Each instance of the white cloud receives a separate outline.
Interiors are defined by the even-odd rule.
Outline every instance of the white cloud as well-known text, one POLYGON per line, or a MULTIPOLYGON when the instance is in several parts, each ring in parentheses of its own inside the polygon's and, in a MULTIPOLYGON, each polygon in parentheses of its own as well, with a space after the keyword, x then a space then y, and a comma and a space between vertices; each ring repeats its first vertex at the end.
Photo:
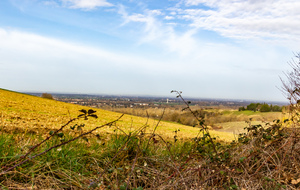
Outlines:
POLYGON ((164 19, 167 20, 171 20, 175 18, 172 16, 165 16, 164 19))
POLYGON ((94 9, 98 7, 109 7, 114 5, 110 3, 105 0, 60 0, 63 2, 64 6, 66 6, 73 9, 79 9, 90 10, 94 9))
POLYGON ((163 13, 159 10, 149 10, 149 14, 150 13, 153 15, 162 15, 163 13))
POLYGON ((177 52, 181 55, 191 55, 196 52, 199 47, 195 47, 201 37, 198 34, 203 30, 213 31, 227 38, 247 41, 255 39, 257 43, 271 43, 277 46, 287 46, 291 48, 297 48, 300 41, 299 37, 300 33, 300 2, 296 2, 291 0, 280 0, 276 1, 272 0, 253 0, 249 1, 239 0, 184 0, 175 6, 162 11, 144 9, 142 13, 127 12, 123 6, 119 13, 123 16, 124 20, 123 26, 131 22, 136 22, 145 23, 144 28, 140 28, 144 35, 140 39, 140 43, 152 43, 161 44, 169 50, 173 52, 177 52), (181 28, 179 33, 177 28, 181 28), (171 23, 167 22, 171 19, 171 23), (163 17, 158 16, 163 14, 163 17))
POLYGON ((44 74, 54 72, 56 71, 67 72, 73 68, 76 68, 77 72, 83 72, 87 70, 92 70, 96 73, 100 74, 103 73, 104 77, 110 73, 108 71, 105 75, 106 70, 110 70, 122 76, 122 72, 129 70, 133 72, 141 73, 145 74, 153 72, 160 73, 155 69, 159 67, 163 70, 169 67, 158 60, 153 60, 146 58, 140 57, 136 55, 126 54, 119 52, 108 51, 103 48, 97 47, 93 47, 64 41, 53 38, 46 37, 34 34, 12 30, 0 29, 0 49, 4 51, 0 51, 1 63, 5 64, 8 69, 17 70, 23 67, 24 75, 32 69, 39 70, 40 74, 44 74))
POLYGON ((194 56, 200 53, 201 52, 197 52, 199 49, 200 48, 196 41, 193 37, 196 31, 194 30, 190 30, 180 35, 176 34, 174 31, 170 30, 162 40, 162 43, 167 46, 168 51, 175 52, 179 54, 179 55, 183 57, 186 56, 194 56))
MULTIPOLYGON (((160 47, 163 46, 163 48, 169 52, 174 52, 179 53, 180 56, 185 56, 191 53, 191 52, 195 46, 194 40, 192 38, 193 33, 194 35, 194 30, 188 31, 181 35, 176 34, 175 30, 173 28, 177 23, 167 23, 166 25, 157 18, 157 14, 152 12, 154 11, 144 10, 144 14, 128 13, 122 5, 119 9, 119 14, 121 14, 124 20, 123 26, 131 22, 140 22, 145 24, 143 28, 141 28, 143 35, 139 40, 138 44, 146 43, 150 43, 160 47)), ((172 19, 174 16, 168 16, 164 19, 172 19)))
POLYGON ((141 29, 144 34, 143 38, 142 39, 141 38, 139 43, 152 42, 160 38, 164 35, 162 29, 163 28, 162 23, 159 22, 156 18, 157 15, 161 14, 160 12, 154 11, 145 10, 145 13, 143 14, 139 14, 135 13, 131 14, 128 13, 123 6, 120 6, 119 9, 118 13, 123 16, 124 21, 122 25, 123 26, 131 22, 140 22, 145 24, 145 27, 141 29))
POLYGON ((275 41, 281 40, 282 42, 299 43, 300 41, 299 37, 300 33, 300 1, 290 0, 258 0, 247 1, 241 0, 186 0, 184 4, 188 7, 182 7, 176 11, 181 15, 180 18, 192 21, 191 27, 215 31, 226 37, 240 39, 259 39, 275 41))
MULTIPOLYGON (((81 63, 85 62, 85 58, 88 57, 96 62, 86 63, 84 64, 94 64, 99 61, 103 60, 109 62, 115 66, 125 65, 126 66, 135 67, 143 66, 138 64, 141 62, 148 63, 144 59, 139 57, 130 55, 126 56, 118 52, 114 52, 108 51, 98 47, 98 48, 64 41, 53 38, 46 37, 39 35, 12 30, 0 29, 0 39, 1 43, 0 45, 1 49, 5 49, 6 52, 15 52, 18 54, 22 54, 22 56, 30 57, 31 56, 35 58, 42 59, 69 59, 73 61, 76 60, 78 61, 72 62, 75 64, 79 62, 81 63)), ((9 58, 9 56, 4 56, 5 58, 9 58)), ((151 65, 154 64, 150 61, 151 65)), ((148 66, 145 64, 144 66, 148 66)))
POLYGON ((280 54, 272 49, 268 49, 268 55, 264 53, 265 49, 256 50, 256 56, 253 57, 253 47, 245 50, 236 47, 217 44, 198 44, 193 38, 195 29, 178 36, 172 30, 153 41, 172 47, 171 51, 185 53, 191 51, 193 56, 180 57, 177 53, 166 54, 162 53, 163 59, 153 59, 151 53, 147 56, 141 57, 127 53, 108 51, 103 48, 83 45, 23 32, 8 30, 0 28, 0 58, 0 87, 18 90, 31 90, 65 92, 135 94, 145 93, 149 95, 154 94, 163 94, 168 95, 169 90, 176 89, 186 91, 186 95, 202 97, 214 97, 233 98, 237 97, 250 98, 265 98, 270 95, 280 100, 280 94, 275 96, 276 92, 274 81, 279 81, 278 75, 281 71, 279 66, 273 63, 282 63, 286 61, 280 54), (248 85, 252 85, 262 93, 261 97, 248 85), (275 70, 265 72, 270 67, 275 70), (241 86, 237 90, 236 86, 241 86))

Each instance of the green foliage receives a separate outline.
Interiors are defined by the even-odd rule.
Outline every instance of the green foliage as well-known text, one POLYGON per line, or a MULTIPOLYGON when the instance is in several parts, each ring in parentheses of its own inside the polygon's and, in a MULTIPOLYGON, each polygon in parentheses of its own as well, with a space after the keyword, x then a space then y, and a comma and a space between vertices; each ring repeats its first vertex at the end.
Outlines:
POLYGON ((248 105, 247 106, 247 110, 251 110, 255 112, 256 111, 258 111, 258 106, 262 104, 259 103, 252 103, 248 105))
POLYGON ((246 109, 244 106, 243 107, 239 107, 239 109, 237 110, 241 111, 245 111, 246 109))
POLYGON ((282 107, 277 105, 273 106, 272 105, 271 111, 276 112, 282 112, 282 107))
POLYGON ((271 111, 271 107, 267 104, 262 104, 264 105, 261 105, 260 111, 263 112, 270 112, 271 111))
POLYGON ((273 106, 272 104, 270 105, 263 103, 265 104, 256 103, 252 103, 248 105, 247 104, 247 109, 243 108, 245 107, 241 107, 240 106, 239 111, 250 110, 256 112, 254 111, 267 112, 271 112, 269 111, 276 112, 280 112, 282 111, 282 107, 277 105, 273 106))

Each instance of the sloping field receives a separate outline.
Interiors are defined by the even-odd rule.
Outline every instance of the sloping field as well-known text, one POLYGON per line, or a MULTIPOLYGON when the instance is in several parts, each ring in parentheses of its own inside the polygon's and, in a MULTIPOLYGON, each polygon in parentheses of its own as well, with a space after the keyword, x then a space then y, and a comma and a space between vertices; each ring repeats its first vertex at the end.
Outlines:
MULTIPOLYGON (((236 122, 231 122, 219 123, 216 125, 223 127, 220 129, 216 129, 219 131, 231 133, 236 134, 244 133, 248 131, 244 128, 247 127, 249 127, 249 124, 244 121, 234 121, 236 122)), ((266 124, 265 122, 259 121, 253 121, 252 120, 251 125, 260 125, 265 126, 266 124)))
MULTIPOLYGON (((91 108, 82 106, 60 102, 24 94, 1 89, 0 90, 0 130, 13 130, 17 128, 19 132, 26 131, 32 131, 44 133, 47 130, 58 128, 73 118, 80 114, 79 109, 89 109, 91 108)), ((180 138, 195 138, 199 131, 199 128, 195 128, 183 125, 160 121, 156 133, 161 135, 165 138, 173 138, 175 130, 180 129, 177 135, 180 138)), ((151 133, 159 121, 156 120, 139 117, 128 115, 124 115, 117 124, 117 126, 126 132, 133 131, 147 124, 148 126, 146 132, 151 133)), ((99 118, 97 119, 92 118, 87 121, 81 120, 76 123, 86 123, 85 130, 87 130, 114 120, 118 118, 121 114, 104 110, 92 108, 97 111, 96 113, 99 118)), ((230 140, 234 139, 234 135, 226 132, 211 131, 212 136, 218 136, 223 140, 230 140)), ((117 128, 108 126, 103 128, 96 132, 103 133, 111 133, 117 128)))
POLYGON ((228 132, 235 134, 243 133, 247 131, 243 128, 248 127, 249 127, 249 123, 247 122, 251 121, 251 125, 257 125, 268 126, 267 123, 272 125, 274 120, 281 119, 288 116, 281 112, 255 112, 247 110, 246 111, 227 110, 223 111, 223 118, 230 118, 227 120, 233 120, 228 122, 216 123, 215 125, 220 127, 222 128, 217 131, 228 132))

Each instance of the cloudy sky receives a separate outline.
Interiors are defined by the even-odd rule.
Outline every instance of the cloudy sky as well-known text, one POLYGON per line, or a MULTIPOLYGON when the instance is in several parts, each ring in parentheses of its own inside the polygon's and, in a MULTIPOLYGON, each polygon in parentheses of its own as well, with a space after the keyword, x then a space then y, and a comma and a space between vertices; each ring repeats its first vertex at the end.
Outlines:
POLYGON ((136 0, 0 0, 0 88, 19 91, 107 94, 124 95, 140 95, 171 96, 170 90, 182 90, 185 96, 203 98, 246 99, 285 101, 284 97, 279 89, 281 85, 280 76, 284 77, 283 72, 290 69, 288 63, 300 49, 300 1, 295 0, 136 0))

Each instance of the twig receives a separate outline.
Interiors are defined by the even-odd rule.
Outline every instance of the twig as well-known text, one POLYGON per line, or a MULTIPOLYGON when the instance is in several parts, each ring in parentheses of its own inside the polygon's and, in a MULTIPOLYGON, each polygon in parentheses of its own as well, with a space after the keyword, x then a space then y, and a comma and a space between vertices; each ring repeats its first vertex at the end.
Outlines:
MULTIPOLYGON (((126 189, 127 190, 129 185, 130 179, 129 181, 131 174, 132 176, 133 171, 135 167, 135 164, 137 160, 138 156, 138 152, 137 152, 133 163, 131 168, 131 172, 128 179, 126 189)), ((135 182, 135 179, 134 180, 135 182)))
POLYGON ((183 93, 175 90, 172 90, 171 93, 173 92, 177 93, 177 97, 181 99, 186 105, 187 106, 186 109, 188 109, 193 115, 197 120, 203 131, 204 132, 208 135, 209 139, 209 140, 211 143, 214 151, 216 155, 217 156, 218 156, 218 152, 217 151, 216 146, 209 132, 207 127, 205 126, 204 121, 199 119, 195 112, 190 108, 189 103, 185 101, 186 100, 182 97, 181 93, 183 93))
POLYGON ((158 122, 153 131, 151 137, 150 135, 146 148, 147 151, 151 138, 153 138, 155 136, 155 132, 164 115, 165 111, 165 107, 163 110, 163 112, 158 122))
POLYGON ((273 155, 283 148, 291 142, 289 141, 293 138, 290 137, 288 141, 283 145, 271 154, 267 159, 268 160, 265 160, 262 164, 256 171, 253 175, 256 175, 266 163, 270 160, 273 155))

